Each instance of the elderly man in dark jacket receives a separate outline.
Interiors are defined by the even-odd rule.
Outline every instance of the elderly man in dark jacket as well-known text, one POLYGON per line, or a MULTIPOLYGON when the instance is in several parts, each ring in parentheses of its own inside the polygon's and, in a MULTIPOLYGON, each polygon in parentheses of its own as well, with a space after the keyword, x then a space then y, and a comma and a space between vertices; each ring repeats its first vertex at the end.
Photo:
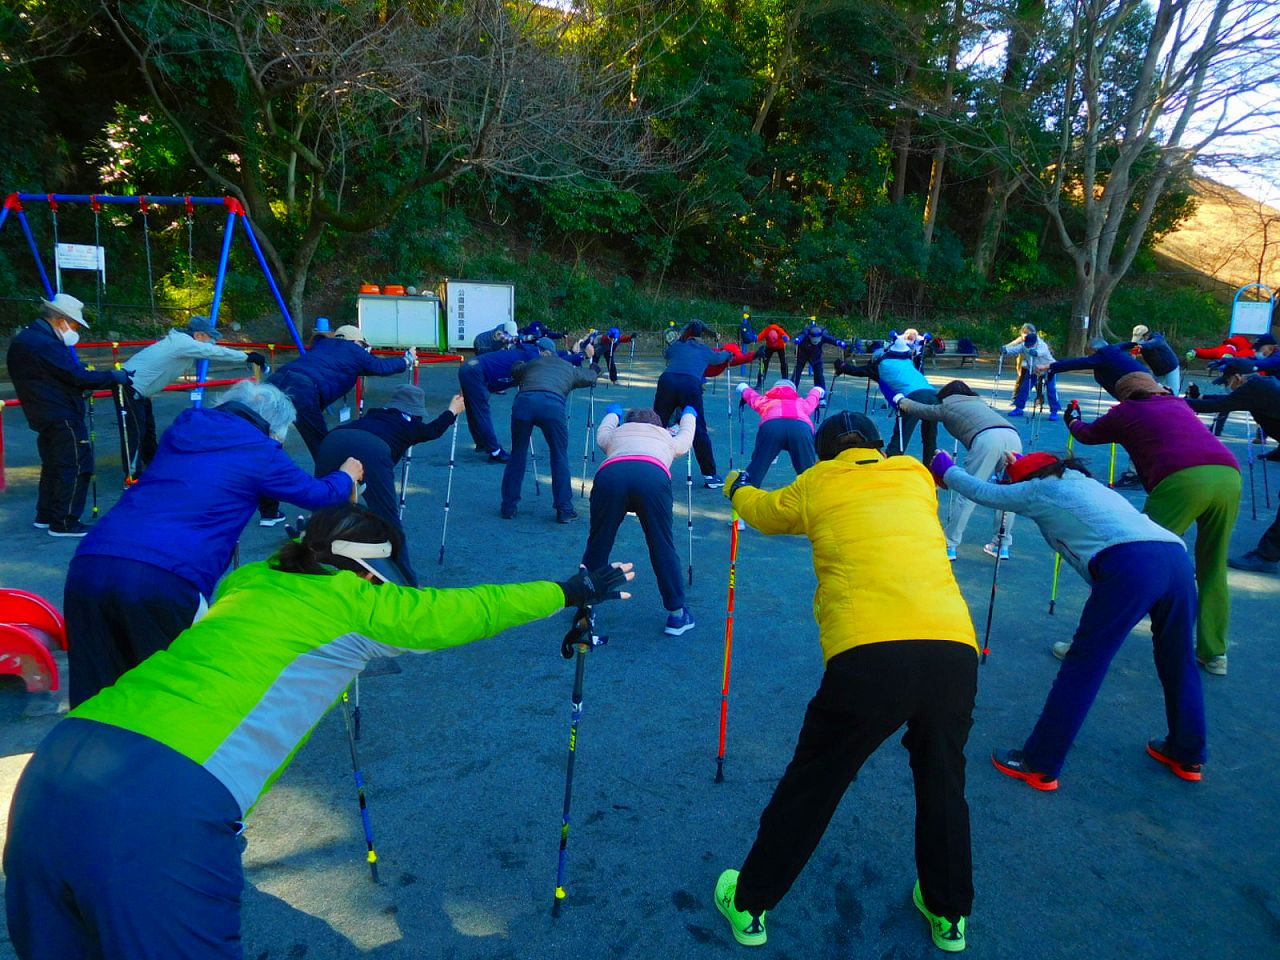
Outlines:
POLYGON ((480 354, 461 364, 457 373, 461 394, 464 398, 467 425, 477 452, 483 454, 487 463, 506 463, 510 458, 497 438, 490 411, 489 394, 505 392, 516 384, 511 372, 517 364, 539 357, 538 347, 532 343, 520 343, 509 348, 480 354))
MULTIPOLYGON (((315 460, 320 443, 328 432, 323 410, 353 389, 359 376, 391 376, 404 373, 414 365, 415 348, 409 348, 402 357, 374 357, 359 328, 343 324, 331 336, 316 338, 308 351, 295 360, 281 367, 269 378, 268 383, 281 389, 291 400, 297 412, 296 429, 315 460)), ((285 519, 276 502, 265 497, 260 506, 260 526, 274 526, 285 519)))
MULTIPOLYGON (((505 468, 501 488, 501 517, 512 520, 516 515, 532 433, 535 426, 542 432, 548 446, 552 481, 552 494, 558 523, 569 523, 579 518, 572 505, 572 493, 567 453, 568 435, 566 400, 573 389, 594 386, 600 374, 599 366, 593 362, 588 370, 582 370, 556 355, 554 343, 545 337, 538 342, 539 357, 514 365, 512 376, 521 389, 512 405, 511 424, 512 444, 511 457, 505 468)), ((587 357, 592 358, 595 350, 587 344, 587 357)))
POLYGON ((385 407, 371 409, 358 419, 341 425, 331 431, 320 444, 316 460, 316 475, 320 476, 336 469, 351 457, 363 464, 365 485, 363 496, 367 507, 393 527, 400 539, 399 564, 407 585, 416 586, 420 584, 410 560, 395 489, 395 468, 412 446, 440 438, 465 408, 462 394, 455 395, 444 412, 428 422, 423 390, 408 383, 395 389, 385 407))
POLYGON ((56 537, 83 537, 89 529, 80 522, 94 468, 93 453, 85 423, 86 408, 83 393, 129 383, 129 375, 125 370, 93 371, 86 368, 71 350, 80 337, 76 326, 88 326, 82 315, 83 303, 68 294, 58 294, 51 300, 44 300, 42 317, 15 335, 7 353, 7 369, 30 428, 36 432, 41 466, 34 526, 56 537))
POLYGON ((276 388, 244 381, 229 389, 215 408, 185 410, 162 436, 151 466, 83 540, 69 566, 64 592, 64 607, 69 641, 70 703, 74 707, 168 644, 194 621, 210 600, 259 497, 267 495, 312 510, 351 498, 364 469, 357 460, 347 460, 337 471, 316 480, 291 461, 281 445, 295 414, 287 397, 276 388))
POLYGON ((724 482, 717 473, 716 462, 705 421, 703 405, 703 382, 707 368, 717 364, 730 362, 735 359, 734 354, 726 350, 713 350, 698 339, 698 335, 707 329, 700 324, 695 328, 692 323, 685 331, 694 335, 676 341, 667 346, 663 353, 668 365, 657 381, 653 408, 663 423, 670 423, 674 413, 688 406, 694 409, 697 419, 693 450, 703 475, 704 487, 711 489, 722 487, 724 482))

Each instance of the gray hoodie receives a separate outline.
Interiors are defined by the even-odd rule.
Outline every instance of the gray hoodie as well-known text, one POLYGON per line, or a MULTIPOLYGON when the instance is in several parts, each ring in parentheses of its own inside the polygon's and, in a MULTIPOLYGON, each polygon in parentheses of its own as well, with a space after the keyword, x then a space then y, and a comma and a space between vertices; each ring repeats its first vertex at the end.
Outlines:
POLYGON ((1079 472, 1067 469, 1061 478, 1043 478, 1008 484, 994 484, 974 477, 954 465, 945 473, 944 482, 958 494, 983 506, 1027 516, 1036 522, 1045 541, 1067 561, 1088 582, 1094 582, 1089 570, 1089 561, 1104 549, 1124 543, 1156 541, 1183 544, 1182 538, 1162 527, 1132 506, 1123 496, 1079 472))

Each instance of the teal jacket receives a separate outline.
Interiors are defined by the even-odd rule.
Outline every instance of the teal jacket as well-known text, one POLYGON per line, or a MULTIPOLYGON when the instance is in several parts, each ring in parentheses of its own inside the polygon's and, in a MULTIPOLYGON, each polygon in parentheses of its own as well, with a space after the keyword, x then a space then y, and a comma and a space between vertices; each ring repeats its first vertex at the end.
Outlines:
POLYGON ((372 657, 442 649, 474 641, 554 613, 564 607, 564 593, 556 583, 544 582, 452 589, 418 589, 373 584, 345 570, 330 576, 285 573, 260 562, 239 567, 223 580, 208 614, 159 652, 72 711, 69 716, 106 723, 155 739, 204 767, 227 788, 245 814, 285 768, 313 728, 372 657))

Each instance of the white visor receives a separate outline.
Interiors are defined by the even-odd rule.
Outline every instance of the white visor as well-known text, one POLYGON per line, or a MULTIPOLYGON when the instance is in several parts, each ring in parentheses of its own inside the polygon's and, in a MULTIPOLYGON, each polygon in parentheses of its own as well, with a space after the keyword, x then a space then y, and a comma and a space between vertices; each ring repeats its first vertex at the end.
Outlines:
POLYGON ((406 585, 404 577, 395 563, 390 559, 393 552, 392 544, 388 541, 372 543, 344 540, 333 540, 329 547, 330 553, 353 561, 382 581, 402 586, 406 585))

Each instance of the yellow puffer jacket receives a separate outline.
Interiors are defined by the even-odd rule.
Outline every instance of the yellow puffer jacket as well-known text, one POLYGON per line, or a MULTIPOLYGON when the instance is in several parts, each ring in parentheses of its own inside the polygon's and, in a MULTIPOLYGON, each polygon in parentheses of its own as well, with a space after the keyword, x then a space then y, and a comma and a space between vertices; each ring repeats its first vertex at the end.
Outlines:
POLYGON ((938 520, 935 484, 928 470, 914 458, 899 456, 887 459, 877 450, 851 449, 806 470, 790 486, 771 492, 744 486, 733 497, 734 508, 750 526, 766 534, 804 535, 810 539, 818 585, 813 604, 825 660, 858 645, 897 640, 944 640, 977 646, 971 618, 946 557, 944 533, 938 520))

